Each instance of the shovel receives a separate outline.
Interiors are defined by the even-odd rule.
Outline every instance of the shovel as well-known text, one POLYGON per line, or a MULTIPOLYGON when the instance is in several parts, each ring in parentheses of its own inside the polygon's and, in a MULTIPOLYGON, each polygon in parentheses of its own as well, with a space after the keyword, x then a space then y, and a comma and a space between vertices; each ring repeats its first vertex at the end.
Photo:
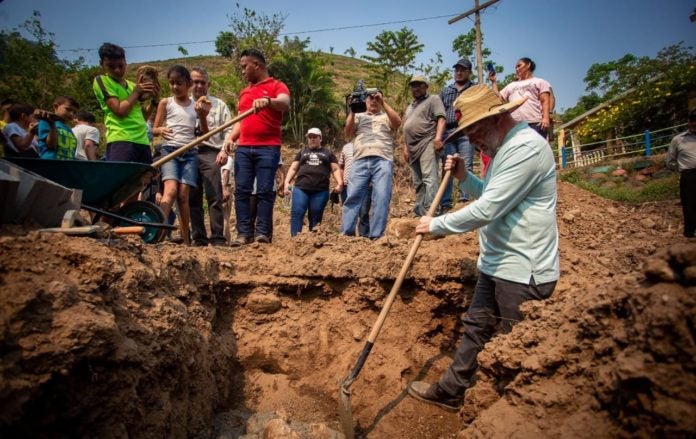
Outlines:
POLYGON ((240 114, 234 118, 199 137, 193 141, 179 148, 167 155, 152 163, 152 167, 158 168, 162 166, 162 165, 183 154, 193 147, 197 146, 211 137, 228 128, 245 118, 254 113, 255 109, 251 107, 250 109, 240 114))
MULTIPOLYGON (((351 393, 349 389, 352 384, 357 378, 363 366, 373 347, 377 337, 388 314, 395 298, 409 269, 423 239, 423 235, 419 233, 416 237, 386 300, 378 318, 374 325, 363 349, 354 367, 348 376, 341 383, 339 395, 339 413, 343 431, 347 439, 353 439, 355 434, 352 416, 350 399, 351 393)), ((427 215, 432 217, 437 209, 451 175, 451 171, 447 170, 444 175, 436 195, 429 209, 427 215)))

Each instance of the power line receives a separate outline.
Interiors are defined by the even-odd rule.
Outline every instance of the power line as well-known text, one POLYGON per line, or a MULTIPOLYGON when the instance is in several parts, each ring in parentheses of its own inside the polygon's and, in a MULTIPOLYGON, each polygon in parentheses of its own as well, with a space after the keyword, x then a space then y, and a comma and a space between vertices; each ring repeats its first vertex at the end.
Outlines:
MULTIPOLYGON (((347 26, 328 28, 315 29, 311 30, 282 33, 278 36, 286 36, 313 33, 327 32, 332 31, 355 29, 363 28, 415 22, 446 18, 456 15, 455 13, 451 14, 395 21, 347 26)), ((198 41, 171 43, 149 44, 145 45, 123 46, 124 49, 146 48, 201 44, 213 43, 217 40, 206 40, 204 41, 198 41)), ((74 52, 95 51, 99 48, 77 48, 73 49, 58 49, 57 52, 74 52)))

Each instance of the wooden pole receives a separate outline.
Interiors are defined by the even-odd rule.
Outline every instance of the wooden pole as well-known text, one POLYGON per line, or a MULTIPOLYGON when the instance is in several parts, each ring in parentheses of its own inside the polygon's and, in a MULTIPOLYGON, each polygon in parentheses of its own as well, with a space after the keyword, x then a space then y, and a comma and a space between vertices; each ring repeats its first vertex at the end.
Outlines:
POLYGON ((479 0, 475 0, 475 20, 476 42, 476 52, 477 74, 479 85, 484 83, 483 71, 482 48, 482 44, 480 24, 480 17, 479 0))

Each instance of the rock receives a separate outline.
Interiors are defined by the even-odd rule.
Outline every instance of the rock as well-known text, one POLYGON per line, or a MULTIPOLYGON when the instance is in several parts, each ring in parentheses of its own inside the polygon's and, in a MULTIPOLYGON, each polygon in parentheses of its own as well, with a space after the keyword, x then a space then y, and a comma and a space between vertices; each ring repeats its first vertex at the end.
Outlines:
POLYGON ((344 434, 330 428, 321 422, 320 424, 310 424, 309 429, 310 437, 313 439, 346 439, 344 434))
POLYGON ((665 259, 661 258, 652 258, 647 260, 644 269, 645 274, 648 279, 654 282, 674 282, 676 278, 676 275, 665 259))
POLYGON ((283 420, 278 418, 279 419, 274 419, 268 422, 264 428, 263 433, 261 437, 264 439, 300 439, 299 434, 292 430, 290 426, 283 420))
POLYGON ((632 178, 634 178, 634 180, 641 182, 649 180, 649 178, 648 176, 639 174, 640 175, 636 175, 632 178))
POLYGON ((603 183, 602 182, 602 187, 610 189, 616 188, 618 185, 616 182, 612 181, 607 181, 603 183))
POLYGON ((657 170, 655 167, 651 166, 638 171, 639 176, 640 175, 652 176, 657 170))
POLYGON ((686 268, 683 273, 683 278, 685 283, 688 284, 696 284, 696 266, 693 266, 686 268))
POLYGON ((643 218, 640 222, 641 226, 642 226, 645 228, 651 229, 655 228, 656 224, 655 221, 650 218, 643 218))
POLYGON ((696 245, 692 244, 675 244, 669 248, 669 255, 674 262, 679 265, 685 267, 696 266, 696 245))
POLYGON ((624 169, 619 168, 619 169, 614 170, 611 174, 613 176, 627 176, 628 172, 624 169))
POLYGON ((574 213, 568 212, 563 215, 562 219, 566 222, 572 223, 574 221, 575 217, 574 213))
POLYGON ((247 299, 246 306, 252 312, 259 314, 273 314, 281 308, 282 303, 279 297, 274 294, 265 294, 256 292, 250 294, 247 299))

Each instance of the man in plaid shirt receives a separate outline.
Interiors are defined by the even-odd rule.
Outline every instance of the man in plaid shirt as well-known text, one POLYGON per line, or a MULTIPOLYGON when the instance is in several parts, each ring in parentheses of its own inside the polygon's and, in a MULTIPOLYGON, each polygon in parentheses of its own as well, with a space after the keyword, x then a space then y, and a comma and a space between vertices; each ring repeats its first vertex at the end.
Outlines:
MULTIPOLYGON (((449 136, 457 127, 457 122, 455 114, 454 102, 461 93, 473 84, 470 80, 471 70, 472 66, 470 61, 466 59, 460 59, 454 66, 454 83, 447 86, 440 92, 440 97, 445 107, 446 113, 446 128, 443 140, 449 136)), ((466 136, 463 136, 444 145, 442 157, 443 162, 447 155, 459 154, 465 161, 467 170, 472 171, 473 165, 474 149, 466 136)), ((452 201, 453 183, 450 179, 440 204, 440 213, 443 214, 452 209, 454 203, 452 201)), ((463 182, 458 182, 459 193, 458 198, 458 202, 468 202, 469 196, 463 188, 463 182)))

